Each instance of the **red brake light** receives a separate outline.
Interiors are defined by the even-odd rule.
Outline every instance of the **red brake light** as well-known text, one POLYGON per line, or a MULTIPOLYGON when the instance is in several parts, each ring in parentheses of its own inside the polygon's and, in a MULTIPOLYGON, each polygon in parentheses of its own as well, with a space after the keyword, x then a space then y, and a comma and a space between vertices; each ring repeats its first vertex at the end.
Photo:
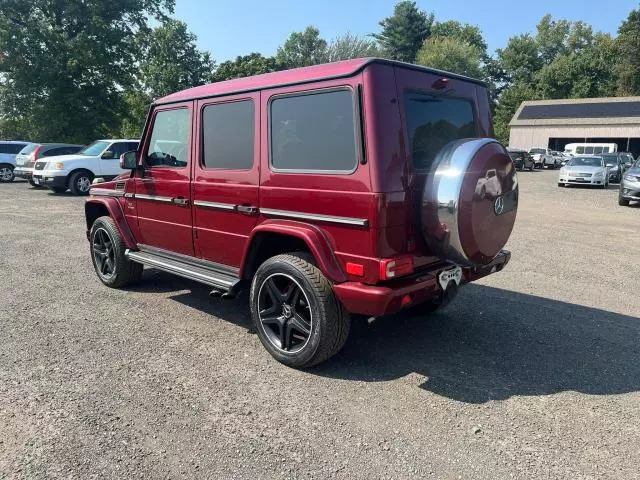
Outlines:
POLYGON ((380 260, 380 280, 387 280, 410 274, 413 272, 413 256, 406 256, 390 259, 380 260))
POLYGON ((356 276, 363 277, 364 275, 364 266, 365 265, 348 262, 347 264, 346 262, 346 270, 348 274, 356 276))
POLYGON ((41 149, 42 148, 41 146, 37 146, 33 153, 33 156, 34 160, 37 160, 41 149))

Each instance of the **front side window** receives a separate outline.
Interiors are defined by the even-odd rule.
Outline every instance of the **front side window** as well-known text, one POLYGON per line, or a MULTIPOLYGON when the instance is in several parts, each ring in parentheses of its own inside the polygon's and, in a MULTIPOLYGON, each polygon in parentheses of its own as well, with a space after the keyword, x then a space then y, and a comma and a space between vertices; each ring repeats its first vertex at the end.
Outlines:
POLYGON ((203 164, 205 168, 246 170, 252 168, 254 160, 255 114, 255 109, 253 101, 249 100, 240 101, 206 106, 203 111, 203 164))
POLYGON ((185 108, 171 110, 159 111, 155 116, 145 164, 149 167, 164 168, 181 168, 187 166, 188 162, 188 147, 190 123, 190 112, 185 108))
POLYGON ((576 148, 576 153, 579 154, 584 154, 585 152, 585 147, 581 146, 580 146, 576 148))
POLYGON ((315 172, 353 172, 357 164, 356 129, 353 95, 351 91, 344 89, 293 96, 277 97, 271 102, 270 113, 271 155, 271 165, 274 170, 285 170, 315 172))
POLYGON ((465 99, 423 93, 407 92, 404 97, 407 127, 414 168, 419 169, 429 169, 439 152, 449 143, 456 140, 477 137, 477 131, 472 102, 465 99))

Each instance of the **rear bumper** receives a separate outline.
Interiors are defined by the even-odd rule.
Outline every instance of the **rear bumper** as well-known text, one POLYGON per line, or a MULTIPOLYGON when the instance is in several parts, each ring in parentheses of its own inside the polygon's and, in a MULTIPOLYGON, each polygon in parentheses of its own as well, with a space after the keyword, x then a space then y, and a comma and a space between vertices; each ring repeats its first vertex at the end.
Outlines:
POLYGON ((27 179, 31 179, 32 177, 33 172, 33 168, 21 167, 17 167, 15 168, 14 169, 14 173, 15 177, 20 178, 27 179))
MULTIPOLYGON (((357 282, 347 282, 334 285, 334 292, 347 310, 351 313, 372 316, 380 316, 395 313, 403 308, 402 303, 403 298, 408 295, 411 297, 411 303, 405 306, 412 306, 438 297, 442 291, 437 279, 439 273, 448 268, 441 266, 432 270, 427 270, 406 279, 400 279, 388 285, 367 285, 357 282)), ((485 266, 473 268, 463 267, 463 275, 462 284, 471 282, 495 272, 501 271, 509 261, 512 254, 504 249, 491 263, 485 266)))

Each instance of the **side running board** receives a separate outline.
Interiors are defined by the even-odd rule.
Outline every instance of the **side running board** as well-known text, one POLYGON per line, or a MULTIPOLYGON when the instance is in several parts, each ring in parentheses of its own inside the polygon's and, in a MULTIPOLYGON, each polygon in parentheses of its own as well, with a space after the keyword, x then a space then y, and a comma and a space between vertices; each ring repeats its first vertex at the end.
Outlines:
POLYGON ((125 256, 132 261, 161 270, 201 283, 208 285, 222 292, 233 294, 240 283, 238 276, 230 272, 224 272, 211 267, 204 262, 200 262, 196 259, 184 260, 180 258, 171 258, 167 255, 149 251, 134 251, 127 249, 125 252, 125 256))

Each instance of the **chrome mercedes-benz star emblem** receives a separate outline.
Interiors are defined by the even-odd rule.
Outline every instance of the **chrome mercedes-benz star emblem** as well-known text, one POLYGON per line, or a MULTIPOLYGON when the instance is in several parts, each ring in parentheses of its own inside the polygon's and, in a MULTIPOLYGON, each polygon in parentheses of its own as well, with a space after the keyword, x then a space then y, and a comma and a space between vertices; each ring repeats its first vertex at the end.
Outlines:
POLYGON ((290 306, 286 304, 284 305, 283 306, 283 316, 288 319, 292 317, 293 314, 291 306, 290 306))
POLYGON ((494 210, 496 215, 501 215, 504 211, 504 198, 503 196, 499 196, 495 201, 494 206, 494 210))

